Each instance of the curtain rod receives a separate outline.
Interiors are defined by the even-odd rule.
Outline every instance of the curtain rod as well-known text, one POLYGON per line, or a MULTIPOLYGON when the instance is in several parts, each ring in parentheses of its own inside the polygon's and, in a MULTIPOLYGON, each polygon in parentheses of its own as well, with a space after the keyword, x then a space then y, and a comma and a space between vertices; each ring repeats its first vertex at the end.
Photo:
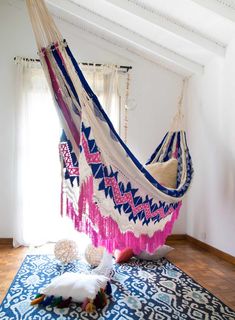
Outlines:
MULTIPOLYGON (((80 64, 87 66, 102 66, 102 64, 100 63, 93 63, 81 62, 80 64)), ((40 59, 36 59, 30 58, 20 57, 21 59, 25 61, 40 62, 40 59)), ((116 66, 121 69, 126 69, 126 73, 127 72, 132 69, 132 66, 126 66, 122 65, 120 66, 116 66)), ((14 61, 16 61, 17 57, 14 57, 14 61)))

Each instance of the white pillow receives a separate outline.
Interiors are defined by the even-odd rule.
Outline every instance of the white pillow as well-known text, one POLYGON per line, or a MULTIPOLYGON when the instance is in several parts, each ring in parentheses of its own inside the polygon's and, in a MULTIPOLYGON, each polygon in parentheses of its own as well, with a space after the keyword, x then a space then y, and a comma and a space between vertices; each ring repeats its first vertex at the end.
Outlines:
POLYGON ((158 162, 151 164, 146 165, 146 170, 161 184, 166 187, 170 188, 174 188, 176 187, 177 175, 178 163, 177 159, 173 158, 165 162, 158 162))
POLYGON ((50 296, 52 295, 57 296, 62 296, 65 300, 72 296, 72 300, 76 302, 83 302, 86 298, 93 299, 95 298, 98 292, 101 288, 105 289, 107 284, 108 278, 104 276, 100 275, 90 274, 80 274, 71 272, 67 272, 52 280, 52 282, 46 287, 42 289, 40 293, 50 296))
POLYGON ((163 246, 159 248, 152 254, 150 254, 144 251, 142 252, 138 255, 136 257, 143 260, 154 261, 155 261, 163 257, 167 254, 175 248, 173 248, 167 245, 163 245, 163 246))

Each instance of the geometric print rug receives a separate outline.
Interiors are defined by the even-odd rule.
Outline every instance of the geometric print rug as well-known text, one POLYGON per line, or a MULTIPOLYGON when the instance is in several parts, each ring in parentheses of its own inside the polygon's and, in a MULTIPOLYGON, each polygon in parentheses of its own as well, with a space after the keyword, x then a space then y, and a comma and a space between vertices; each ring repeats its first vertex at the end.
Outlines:
POLYGON ((30 302, 40 290, 44 286, 51 282, 53 278, 65 272, 89 272, 89 267, 86 263, 79 261, 63 266, 51 255, 28 255, 23 262, 0 307, 0 320, 62 320, 69 319, 93 320, 97 319, 104 320, 108 319, 119 320, 175 320, 197 319, 206 320, 235 320, 235 312, 218 299, 181 270, 164 258, 154 262, 138 260, 134 258, 127 263, 121 264, 114 264, 111 283, 112 289, 112 296, 108 299, 108 303, 103 309, 90 314, 83 311, 80 304, 75 303, 71 303, 69 308, 61 309, 50 306, 31 306, 30 302))

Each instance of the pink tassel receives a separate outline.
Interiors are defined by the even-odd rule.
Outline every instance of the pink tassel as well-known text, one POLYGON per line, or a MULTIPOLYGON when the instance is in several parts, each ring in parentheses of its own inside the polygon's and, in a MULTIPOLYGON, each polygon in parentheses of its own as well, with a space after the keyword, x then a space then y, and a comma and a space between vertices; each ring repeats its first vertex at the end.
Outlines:
POLYGON ((74 221, 75 227, 78 231, 84 232, 90 236, 92 242, 96 247, 100 246, 104 246, 110 254, 116 249, 122 250, 127 247, 131 247, 134 253, 138 254, 142 251, 146 251, 152 254, 156 249, 164 244, 167 237, 171 233, 174 223, 178 216, 181 205, 179 201, 178 207, 170 212, 172 215, 171 220, 167 222, 163 230, 158 230, 150 237, 146 235, 142 235, 138 238, 131 232, 122 233, 119 228, 118 224, 110 217, 103 217, 97 205, 93 201, 93 178, 91 175, 81 186, 80 195, 78 205, 79 209, 79 213, 76 212, 71 202, 67 198, 67 215, 74 221), (83 221, 82 217, 87 208, 89 219, 83 221), (93 227, 95 224, 99 231, 95 231, 93 227))

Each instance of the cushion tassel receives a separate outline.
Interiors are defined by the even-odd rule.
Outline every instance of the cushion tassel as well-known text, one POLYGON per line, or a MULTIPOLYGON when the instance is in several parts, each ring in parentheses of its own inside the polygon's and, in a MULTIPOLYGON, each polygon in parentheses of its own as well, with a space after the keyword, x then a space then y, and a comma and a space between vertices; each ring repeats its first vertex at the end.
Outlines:
POLYGON ((101 288, 99 292, 97 294, 94 300, 94 305, 95 305, 97 309, 103 308, 107 303, 107 298, 105 294, 104 289, 101 288))
POLYGON ((70 296, 69 298, 60 302, 57 306, 57 308, 65 308, 69 307, 70 303, 71 303, 72 299, 70 296))
POLYGON ((102 297, 103 303, 103 308, 106 304, 107 306, 107 298, 105 292, 106 291, 102 288, 101 287, 100 292, 102 297))
POLYGON ((100 292, 98 292, 94 300, 94 302, 93 302, 97 310, 98 309, 99 309, 103 307, 103 301, 102 296, 98 293, 100 292))
POLYGON ((54 298, 52 302, 52 306, 55 307, 62 301, 62 296, 59 297, 55 298, 54 298))
POLYGON ((95 305, 94 305, 92 300, 90 300, 87 304, 85 308, 85 310, 87 313, 91 313, 95 311, 96 310, 95 305))
POLYGON ((108 281, 105 289, 105 293, 108 295, 111 295, 112 293, 112 289, 110 281, 109 283, 108 281))
POLYGON ((82 306, 82 310, 85 311, 86 307, 89 302, 89 300, 87 297, 83 302, 82 306))
POLYGON ((54 298, 53 294, 52 296, 49 296, 44 300, 40 303, 40 305, 45 307, 49 305, 51 305, 52 302, 54 298))
POLYGON ((44 300, 45 296, 46 295, 42 294, 39 296, 37 295, 36 297, 38 298, 36 298, 33 300, 32 300, 30 304, 33 305, 34 305, 38 304, 44 300))

